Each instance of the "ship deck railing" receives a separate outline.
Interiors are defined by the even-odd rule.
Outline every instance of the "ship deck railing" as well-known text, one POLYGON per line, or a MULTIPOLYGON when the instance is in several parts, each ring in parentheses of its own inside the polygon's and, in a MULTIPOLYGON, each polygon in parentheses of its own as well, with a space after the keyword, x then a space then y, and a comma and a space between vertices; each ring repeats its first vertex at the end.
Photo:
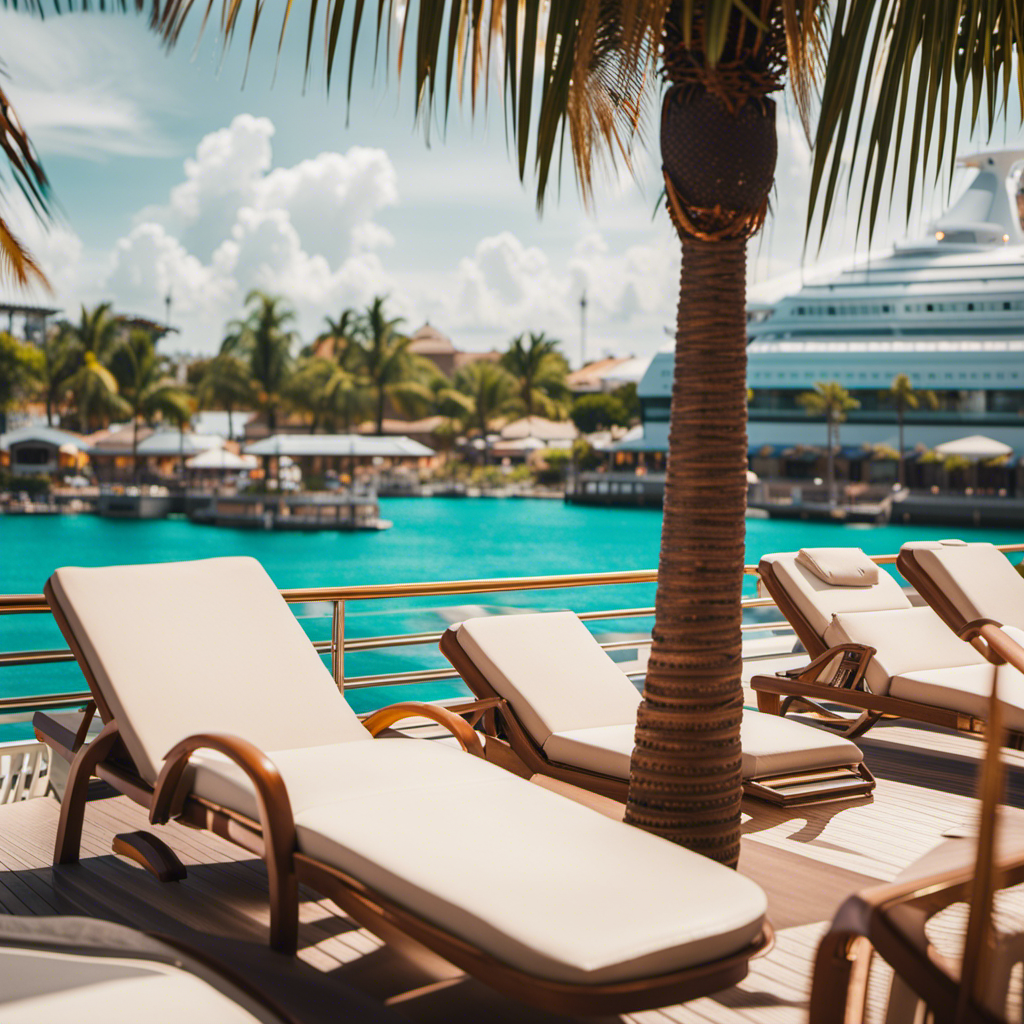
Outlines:
MULTIPOLYGON (((346 655, 365 652, 437 646, 442 634, 437 630, 356 637, 346 635, 346 616, 353 606, 365 602, 386 602, 420 598, 444 598, 601 588, 612 594, 624 586, 657 583, 656 569, 605 572, 404 583, 350 585, 281 589, 282 597, 291 605, 327 604, 330 609, 330 636, 312 640, 317 653, 328 659, 334 681, 342 691, 417 685, 459 678, 451 667, 410 669, 361 675, 346 674, 346 655)), ((91 697, 87 690, 0 697, 0 725, 29 719, 37 711, 81 708, 91 697)), ((0 668, 53 665, 74 661, 73 653, 66 648, 0 651, 0 668)), ((654 606, 613 605, 578 613, 585 622, 654 619, 654 606)), ((42 594, 0 595, 0 616, 49 615, 51 612, 42 594)), ((761 636, 795 637, 790 626, 780 614, 763 621, 746 621, 740 626, 745 641, 761 636)), ((609 651, 644 650, 652 644, 648 629, 628 638, 602 641, 602 647, 609 651)), ((775 608, 771 597, 756 595, 742 598, 743 612, 775 608)), ((745 663, 779 654, 765 651, 757 645, 745 644, 745 663)), ((873 561, 882 566, 895 566, 896 554, 871 555, 873 561)), ((1024 552, 1024 543, 998 546, 1005 554, 1024 552)), ((758 578, 757 565, 745 565, 745 576, 758 578)), ((642 664, 628 674, 635 678, 644 674, 642 664)))

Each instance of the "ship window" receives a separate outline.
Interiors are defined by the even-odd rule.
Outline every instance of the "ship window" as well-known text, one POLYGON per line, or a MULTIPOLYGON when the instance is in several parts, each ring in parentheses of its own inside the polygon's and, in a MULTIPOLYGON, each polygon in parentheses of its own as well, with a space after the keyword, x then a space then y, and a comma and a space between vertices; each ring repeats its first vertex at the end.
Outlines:
POLYGON ((975 309, 974 303, 967 303, 967 311, 974 311, 974 307, 975 309))
POLYGON ((1008 301, 1004 301, 1003 304, 1003 309, 1006 310, 1010 310, 1011 308, 1011 303, 1008 301))
POLYGON ((934 308, 932 303, 930 303, 926 305, 926 309, 928 312, 932 312, 934 308))

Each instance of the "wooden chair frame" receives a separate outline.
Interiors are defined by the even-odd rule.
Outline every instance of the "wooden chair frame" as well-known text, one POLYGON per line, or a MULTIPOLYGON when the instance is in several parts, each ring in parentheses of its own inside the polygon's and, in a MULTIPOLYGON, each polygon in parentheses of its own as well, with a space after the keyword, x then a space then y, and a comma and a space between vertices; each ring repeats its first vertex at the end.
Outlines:
MULTIPOLYGON (((874 888, 850 897, 840 908, 817 950, 808 1018, 816 1024, 860 1024, 865 1019, 869 966, 872 950, 880 954, 932 1013, 935 1024, 1005 1024, 1005 1019, 985 1005, 985 984, 992 967, 991 914, 995 890, 1024 883, 1024 849, 996 858, 996 839, 1004 772, 1000 751, 1004 739, 1002 706, 996 689, 992 697, 986 753, 979 781, 980 808, 977 853, 974 864, 910 881, 874 888), (930 944, 925 931, 926 921, 939 910, 959 901, 969 901, 970 909, 962 964, 952 963, 930 944)), ((1024 672, 1024 650, 991 619, 962 622, 957 634, 969 642, 981 641, 994 664, 1009 662, 1024 672)))
MULTIPOLYGON (((648 1009, 697 998, 733 986, 747 976, 749 959, 769 951, 774 937, 769 924, 752 944, 733 955, 670 973, 628 981, 583 985, 537 977, 500 961, 474 945, 414 913, 352 875, 297 851, 294 820, 285 784, 272 760, 243 738, 221 734, 199 734, 180 741, 168 754, 154 786, 147 785, 132 762, 91 668, 49 582, 43 592, 88 684, 105 727, 91 742, 84 743, 93 710, 88 710, 75 731, 40 712, 33 719, 37 737, 72 762, 55 842, 54 865, 78 862, 90 778, 94 775, 148 810, 152 824, 162 824, 173 818, 185 825, 212 832, 264 859, 268 876, 271 948, 293 955, 297 948, 299 883, 333 900, 356 921, 385 938, 396 929, 507 996, 552 1012, 595 1015, 648 1009), (259 821, 192 794, 180 795, 178 783, 191 754, 207 748, 227 756, 247 774, 256 792, 259 821)), ((467 753, 484 756, 479 736, 465 720, 441 706, 408 702, 384 708, 363 720, 373 736, 406 717, 425 717, 450 730, 467 753)), ((148 864, 137 847, 132 855, 149 868, 174 868, 174 864, 148 864)), ((478 702, 467 709, 479 711, 478 702)))
MULTIPOLYGON (((456 626, 451 626, 442 635, 439 647, 476 697, 495 702, 494 708, 483 718, 488 747, 503 745, 523 764, 526 775, 541 774, 621 802, 627 799, 628 780, 551 760, 537 743, 509 703, 500 696, 459 643, 456 626)), ((748 779, 742 784, 746 795, 780 806, 797 806, 863 797, 871 793, 875 786, 874 777, 863 763, 823 770, 807 770, 748 779)))
MULTIPOLYGON (((771 676, 753 676, 749 684, 757 695, 759 710, 773 714, 785 714, 794 703, 805 704, 815 712, 845 726, 841 734, 852 739, 863 734, 884 717, 900 717, 976 735, 985 734, 986 720, 967 713, 923 703, 870 692, 864 679, 867 668, 876 651, 869 646, 849 643, 828 647, 789 596, 770 563, 763 561, 757 566, 764 586, 812 658, 811 662, 800 669, 771 676), (861 710, 862 714, 851 723, 824 707, 825 702, 861 710), (827 681, 821 681, 831 665, 838 660, 838 666, 827 681)), ((1011 731, 1007 735, 1008 746, 1019 747, 1024 745, 1024 735, 1011 731)))

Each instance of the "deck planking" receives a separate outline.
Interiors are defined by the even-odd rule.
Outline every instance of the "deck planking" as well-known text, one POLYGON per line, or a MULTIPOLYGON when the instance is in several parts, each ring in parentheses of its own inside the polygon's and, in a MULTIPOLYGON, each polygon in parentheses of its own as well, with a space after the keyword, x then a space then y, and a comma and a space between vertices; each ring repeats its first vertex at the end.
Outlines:
MULTIPOLYGON (((811 967, 818 942, 839 903, 853 891, 889 881, 947 836, 969 834, 975 823, 974 775, 985 747, 973 738, 901 722, 882 723, 860 742, 879 781, 874 799, 790 809, 744 800, 741 871, 763 885, 777 940, 769 955, 753 962, 748 977, 735 988, 688 1004, 614 1018, 641 1024, 793 1024, 806 1022, 811 967)), ((50 864, 59 808, 51 797, 0 806, 0 912, 38 915, 82 913, 225 948, 260 951, 267 934, 266 874, 259 859, 215 836, 178 825, 150 826, 143 810, 121 796, 91 801, 86 812, 81 864, 52 870, 50 864), (110 853, 113 834, 144 828, 159 834, 189 867, 186 881, 161 885, 137 866, 110 853)), ((511 1002, 414 944, 390 935, 386 943, 346 917, 330 901, 304 891, 300 912, 300 952, 296 972, 311 970, 338 982, 339 992, 355 990, 397 1018, 424 1024, 461 1019, 546 1024, 567 1020, 511 1002)), ((1024 828, 1024 754, 1008 750, 1007 832, 1024 828)), ((937 924, 944 941, 954 947, 962 931, 963 909, 951 908, 937 924)), ((1024 896, 1014 889, 1000 904, 1002 919, 1019 923, 1024 917, 1024 896)), ((872 975, 872 1002, 879 1021, 889 978, 882 964, 872 975)))

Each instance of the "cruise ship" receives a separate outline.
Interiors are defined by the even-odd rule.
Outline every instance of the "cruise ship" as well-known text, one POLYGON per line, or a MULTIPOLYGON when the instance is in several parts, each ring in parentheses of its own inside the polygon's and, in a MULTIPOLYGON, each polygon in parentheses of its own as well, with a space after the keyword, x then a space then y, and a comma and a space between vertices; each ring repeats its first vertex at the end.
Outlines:
MULTIPOLYGON (((970 178, 958 199, 930 225, 925 238, 903 241, 887 252, 858 257, 836 270, 805 274, 793 284, 786 279, 763 286, 749 303, 748 385, 751 390, 748 435, 752 454, 767 446, 824 445, 824 427, 809 418, 797 399, 820 381, 839 381, 860 403, 842 427, 843 447, 897 445, 897 414, 884 396, 896 375, 906 373, 915 388, 934 392, 938 406, 906 411, 905 445, 932 447, 965 435, 983 434, 1024 453, 1024 231, 1019 193, 1024 150, 1001 150, 959 159, 970 178)), ((673 366, 673 344, 656 354, 638 389, 643 409, 643 434, 629 439, 622 450, 657 452, 666 449, 673 366)))
MULTIPOLYGON (((922 397, 918 408, 905 410, 903 445, 908 456, 907 483, 920 490, 971 482, 1003 498, 1020 490, 1015 464, 1024 444, 1024 149, 989 151, 958 160, 966 178, 954 202, 930 224, 923 238, 903 240, 888 251, 861 256, 831 268, 782 277, 753 291, 748 306, 749 451, 751 469, 763 479, 809 481, 824 474, 825 425, 807 414, 799 399, 819 382, 838 381, 859 403, 842 426, 838 467, 842 480, 888 486, 896 480, 895 451, 899 446, 898 412, 888 392, 896 375, 905 374, 922 397), (945 443, 976 435, 1004 452, 999 466, 982 467, 980 480, 946 479, 924 455, 945 443)), ((659 505, 663 492, 674 361, 674 341, 656 353, 638 387, 643 423, 611 448, 604 474, 581 474, 569 482, 569 500, 585 503, 659 505)))

